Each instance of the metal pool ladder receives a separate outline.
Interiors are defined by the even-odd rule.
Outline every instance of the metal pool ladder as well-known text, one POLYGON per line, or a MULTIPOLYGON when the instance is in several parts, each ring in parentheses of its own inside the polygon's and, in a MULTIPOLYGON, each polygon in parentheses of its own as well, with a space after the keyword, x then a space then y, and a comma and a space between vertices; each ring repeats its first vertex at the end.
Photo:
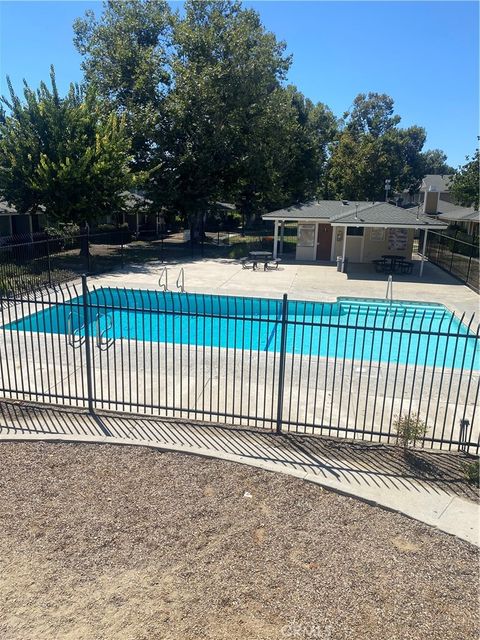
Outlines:
POLYGON ((85 340, 85 336, 82 336, 81 332, 85 325, 80 323, 77 329, 73 326, 73 322, 74 312, 77 317, 80 321, 81 317, 78 312, 71 311, 68 315, 67 320, 67 329, 68 341, 69 345, 75 348, 81 346, 85 340))
POLYGON ((387 300, 389 300, 391 306, 393 302, 393 276, 389 274, 387 282, 387 286, 385 298, 387 300))
POLYGON ((185 292, 185 283, 184 268, 182 267, 176 282, 177 289, 180 289, 180 292, 183 293, 185 292))
POLYGON ((106 320, 106 325, 104 329, 101 329, 101 320, 103 316, 99 312, 96 317, 96 343, 98 348, 102 350, 106 350, 114 343, 115 339, 113 337, 108 339, 108 331, 113 328, 113 323, 112 318, 110 314, 105 314, 106 320))
POLYGON ((163 267, 163 268, 160 274, 158 282, 159 287, 164 289, 163 290, 164 292, 168 291, 168 274, 167 267, 163 267))

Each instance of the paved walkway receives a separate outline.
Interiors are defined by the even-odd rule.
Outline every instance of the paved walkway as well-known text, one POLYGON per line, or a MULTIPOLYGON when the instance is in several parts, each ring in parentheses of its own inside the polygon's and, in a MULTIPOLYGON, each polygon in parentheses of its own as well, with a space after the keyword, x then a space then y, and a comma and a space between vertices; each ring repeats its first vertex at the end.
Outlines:
POLYGON ((264 431, 158 419, 154 417, 108 413, 92 416, 84 411, 40 405, 2 401, 0 405, 0 440, 53 440, 100 443, 133 444, 218 458, 295 476, 330 489, 409 516, 476 545, 480 547, 480 506, 467 497, 474 497, 474 490, 467 487, 459 475, 457 466, 449 455, 420 451, 414 455, 415 465, 423 471, 421 480, 412 465, 411 471, 396 449, 382 445, 305 437, 289 434, 278 436, 264 431))

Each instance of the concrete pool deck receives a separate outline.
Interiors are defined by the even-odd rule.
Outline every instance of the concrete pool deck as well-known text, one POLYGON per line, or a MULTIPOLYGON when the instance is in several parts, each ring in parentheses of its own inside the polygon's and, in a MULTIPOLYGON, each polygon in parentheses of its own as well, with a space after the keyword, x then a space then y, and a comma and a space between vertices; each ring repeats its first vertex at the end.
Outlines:
MULTIPOLYGON (((337 272, 335 265, 291 262, 281 263, 278 270, 260 270, 243 269, 239 261, 234 259, 192 259, 188 260, 131 265, 121 270, 104 275, 89 278, 89 282, 96 286, 138 288, 159 290, 158 281, 162 268, 167 267, 169 290, 177 291, 176 282, 181 268, 185 269, 185 291, 193 293, 279 298, 286 292, 291 299, 331 302, 342 296, 365 298, 385 298, 387 279, 386 274, 376 274, 369 265, 351 264, 347 274, 337 272)), ((419 260, 415 260, 413 275, 393 275, 393 298, 418 302, 434 302, 446 305, 453 312, 470 316, 479 312, 479 295, 434 265, 426 262, 422 278, 418 277, 419 260)))

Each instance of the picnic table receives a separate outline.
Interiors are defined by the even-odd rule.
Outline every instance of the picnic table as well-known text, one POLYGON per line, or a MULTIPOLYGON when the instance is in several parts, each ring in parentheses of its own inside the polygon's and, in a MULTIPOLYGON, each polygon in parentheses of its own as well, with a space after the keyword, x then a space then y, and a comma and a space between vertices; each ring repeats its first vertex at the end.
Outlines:
POLYGON ((266 251, 250 251, 247 258, 242 259, 244 269, 251 265, 254 271, 256 270, 259 264, 263 264, 265 272, 266 271, 269 263, 275 263, 275 265, 278 269, 278 264, 281 259, 273 259, 273 253, 266 251))
POLYGON ((375 267, 377 272, 391 273, 395 273, 399 271, 403 273, 410 273, 412 269, 413 265, 411 262, 405 260, 404 256, 397 255, 383 254, 379 260, 373 260, 375 267))

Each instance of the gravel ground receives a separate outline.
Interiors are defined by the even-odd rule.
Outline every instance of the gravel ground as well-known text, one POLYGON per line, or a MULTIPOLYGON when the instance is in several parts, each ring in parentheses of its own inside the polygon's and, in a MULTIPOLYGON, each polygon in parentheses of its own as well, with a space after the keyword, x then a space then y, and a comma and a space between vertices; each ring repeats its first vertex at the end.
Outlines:
POLYGON ((317 638, 325 640, 479 639, 478 588, 478 552, 473 546, 406 518, 321 489, 297 479, 224 462, 133 447, 40 443, 1 443, 2 472, 0 478, 0 639, 5 640, 214 640, 317 638))

